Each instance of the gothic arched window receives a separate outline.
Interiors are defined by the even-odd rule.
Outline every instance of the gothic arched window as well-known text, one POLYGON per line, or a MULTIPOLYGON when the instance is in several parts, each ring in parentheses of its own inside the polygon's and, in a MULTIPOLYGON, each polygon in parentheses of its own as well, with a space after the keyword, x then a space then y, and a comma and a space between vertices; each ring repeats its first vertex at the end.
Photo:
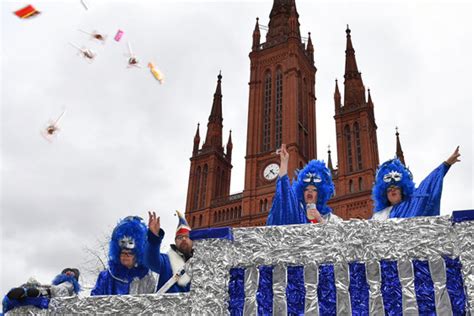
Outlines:
POLYGON ((202 187, 201 198, 201 207, 205 207, 206 203, 206 196, 207 184, 208 166, 206 163, 203 169, 202 182, 201 189, 202 187))
POLYGON ((220 168, 218 165, 215 179, 214 196, 217 197, 221 196, 222 185, 221 184, 220 179, 221 175, 220 168))
POLYGON ((282 140, 282 111, 283 89, 283 78, 281 69, 279 68, 276 73, 276 87, 275 110, 275 147, 278 148, 281 146, 282 140))
POLYGON ((352 155, 352 151, 351 134, 349 125, 346 125, 344 128, 344 135, 346 139, 346 145, 347 159, 349 173, 353 171, 353 162, 352 164, 353 159, 352 155))
POLYGON ((271 93, 272 85, 272 80, 270 71, 267 71, 265 75, 264 90, 263 114, 263 142, 262 151, 265 152, 270 150, 270 146, 271 124, 271 101, 272 97, 271 93))
POLYGON ((193 207, 191 208, 196 209, 199 207, 199 202, 198 204, 199 199, 201 184, 201 169, 200 165, 197 169, 195 179, 195 185, 196 189, 194 193, 193 207))
POLYGON ((355 143, 356 147, 357 165, 358 170, 361 170, 362 168, 362 155, 361 148, 360 133, 359 124, 356 122, 354 125, 355 143))

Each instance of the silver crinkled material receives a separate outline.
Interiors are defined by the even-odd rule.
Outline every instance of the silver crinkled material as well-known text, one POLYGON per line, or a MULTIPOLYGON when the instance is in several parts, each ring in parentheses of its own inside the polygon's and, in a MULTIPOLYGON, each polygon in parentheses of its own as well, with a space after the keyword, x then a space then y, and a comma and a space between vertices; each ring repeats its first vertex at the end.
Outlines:
MULTIPOLYGON (((417 306, 413 286, 413 273, 410 260, 415 259, 429 260, 432 271, 443 269, 441 256, 446 255, 460 258, 467 299, 471 311, 474 315, 474 249, 473 245, 474 221, 460 223, 453 225, 448 216, 441 217, 423 217, 408 219, 394 219, 382 221, 353 220, 332 224, 302 225, 244 228, 233 229, 234 241, 215 239, 200 240, 195 242, 195 254, 186 267, 187 271, 192 277, 191 293, 169 294, 159 297, 152 295, 91 297, 80 299, 74 297, 52 299, 48 312, 58 314, 93 314, 108 313, 117 314, 222 315, 228 314, 228 294, 229 270, 234 267, 245 267, 245 293, 251 296, 246 298, 244 310, 254 315, 256 311, 255 293, 258 282, 258 267, 262 265, 274 265, 274 310, 286 314, 286 304, 282 304, 286 282, 286 265, 303 265, 314 272, 323 263, 335 264, 336 281, 339 301, 338 310, 342 312, 350 311, 347 290, 347 263, 354 261, 366 263, 367 277, 371 294, 371 314, 376 315, 383 311, 380 290, 378 261, 382 259, 397 260, 402 284, 404 306, 409 310, 416 310, 417 306)), ((308 279, 306 285, 309 297, 315 297, 315 287, 318 279, 308 279)), ((317 302, 306 302, 306 311, 317 313, 317 302)), ((38 309, 24 309, 18 310, 23 314, 32 311, 39 313, 38 309)), ((434 279, 435 284, 442 284, 446 281, 442 277, 434 279)), ((442 311, 445 306, 437 306, 437 311, 442 311)), ((14 309, 10 314, 17 314, 14 309)))

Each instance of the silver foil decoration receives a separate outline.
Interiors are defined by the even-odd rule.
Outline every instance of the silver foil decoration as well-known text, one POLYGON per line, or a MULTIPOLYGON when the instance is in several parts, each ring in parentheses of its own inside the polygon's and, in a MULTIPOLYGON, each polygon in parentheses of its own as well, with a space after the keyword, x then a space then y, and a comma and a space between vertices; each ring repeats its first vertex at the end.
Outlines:
MULTIPOLYGON (((347 297, 348 278, 347 263, 354 261, 366 263, 367 279, 370 289, 370 315, 383 314, 383 305, 380 292, 380 268, 378 260, 398 260, 399 276, 402 284, 404 310, 417 311, 414 288, 412 260, 428 260, 434 284, 438 312, 446 310, 444 304, 446 297, 445 277, 437 275, 444 273, 440 259, 444 255, 460 258, 465 289, 470 312, 474 315, 474 241, 474 221, 460 223, 453 225, 448 216, 436 217, 423 217, 408 219, 392 219, 384 221, 351 220, 337 223, 245 228, 233 229, 234 241, 213 239, 195 241, 194 257, 187 263, 186 270, 192 277, 191 292, 159 296, 151 294, 145 295, 104 296, 81 298, 73 297, 52 299, 48 311, 29 308, 22 308, 10 311, 10 315, 31 313, 38 314, 100 314, 105 313, 124 314, 209 315, 228 315, 228 301, 229 269, 236 267, 246 268, 245 281, 245 293, 253 295, 258 287, 258 268, 263 265, 273 266, 273 286, 274 296, 273 309, 275 314, 286 314, 286 266, 305 265, 305 275, 313 276, 306 281, 307 299, 315 297, 317 274, 312 273, 322 264, 334 264, 337 289, 343 292, 337 298, 344 303, 337 308, 349 312, 351 307, 347 297)), ((254 295, 244 303, 250 314, 254 315, 257 309, 254 295)), ((306 302, 305 308, 308 313, 317 315, 318 303, 306 302)))

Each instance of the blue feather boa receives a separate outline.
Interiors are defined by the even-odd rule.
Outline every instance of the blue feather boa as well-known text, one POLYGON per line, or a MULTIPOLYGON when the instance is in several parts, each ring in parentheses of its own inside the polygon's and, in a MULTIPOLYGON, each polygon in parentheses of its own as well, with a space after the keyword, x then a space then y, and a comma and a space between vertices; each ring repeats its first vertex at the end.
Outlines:
POLYGON ((74 292, 77 294, 81 289, 80 285, 76 279, 75 277, 66 275, 67 274, 60 274, 56 276, 52 282, 53 285, 58 285, 65 282, 69 282, 73 284, 74 288, 74 292))
POLYGON ((314 185, 317 189, 317 203, 316 203, 318 211, 323 215, 325 215, 331 212, 331 208, 326 205, 327 201, 333 196, 335 189, 332 179, 331 173, 329 169, 325 165, 324 161, 318 160, 311 160, 302 170, 298 172, 297 179, 293 181, 293 189, 299 202, 305 205, 304 196, 304 189, 309 185, 314 185), (307 183, 303 181, 308 173, 315 174, 321 178, 321 182, 311 182, 307 183))
POLYGON ((374 212, 380 211, 391 205, 387 197, 387 189, 393 185, 399 187, 402 192, 402 200, 405 200, 412 196, 415 189, 415 184, 412 179, 412 175, 408 168, 407 168, 397 159, 392 159, 385 162, 381 165, 379 167, 376 174, 375 183, 372 190, 372 198, 375 205, 374 212), (384 182, 383 178, 387 174, 391 172, 392 170, 401 174, 401 181, 394 181, 393 179, 389 182, 384 182))

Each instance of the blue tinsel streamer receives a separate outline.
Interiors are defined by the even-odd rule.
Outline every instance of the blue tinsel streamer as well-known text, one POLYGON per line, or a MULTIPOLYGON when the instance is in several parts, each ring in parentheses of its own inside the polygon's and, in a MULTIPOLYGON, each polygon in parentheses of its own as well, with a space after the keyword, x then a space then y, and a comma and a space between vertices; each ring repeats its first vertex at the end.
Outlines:
POLYGON ((369 286, 367 282, 365 264, 361 263, 353 262, 349 264, 350 280, 349 290, 351 301, 352 316, 364 316, 369 314, 369 286))
POLYGON ((381 290, 385 312, 385 315, 398 315, 403 315, 402 306, 402 293, 401 286, 398 275, 397 261, 380 260, 381 276, 381 290))
POLYGON ((230 315, 243 315, 243 311, 245 299, 244 283, 245 269, 243 268, 231 268, 229 274, 230 272, 229 289, 229 305, 228 310, 229 308, 230 315))

